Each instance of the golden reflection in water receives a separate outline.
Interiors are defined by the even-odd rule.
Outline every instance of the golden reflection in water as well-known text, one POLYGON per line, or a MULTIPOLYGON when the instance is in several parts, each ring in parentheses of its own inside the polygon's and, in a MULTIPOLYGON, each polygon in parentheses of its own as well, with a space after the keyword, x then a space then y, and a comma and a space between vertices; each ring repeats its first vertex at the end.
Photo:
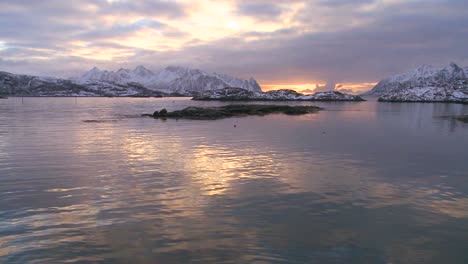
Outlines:
MULTIPOLYGON (((149 171, 170 172, 176 170, 189 177, 183 179, 185 186, 171 193, 148 193, 144 185, 133 185, 128 191, 146 201, 162 200, 164 205, 173 208, 182 208, 191 207, 190 215, 203 213, 196 209, 206 203, 204 196, 221 195, 236 189, 232 184, 236 180, 248 178, 272 178, 289 186, 288 192, 312 192, 324 195, 321 202, 343 203, 352 200, 354 205, 373 209, 398 205, 407 205, 454 217, 467 217, 468 205, 464 199, 454 200, 449 196, 444 199, 443 195, 434 199, 434 194, 444 192, 444 190, 426 187, 423 182, 403 183, 395 180, 391 183, 386 180, 374 177, 379 173, 371 168, 361 166, 351 158, 344 157, 337 166, 331 166, 326 156, 319 155, 306 157, 308 166, 303 166, 304 153, 290 153, 286 164, 282 158, 267 148, 263 150, 248 148, 244 145, 241 150, 219 144, 208 145, 204 144, 193 145, 190 141, 178 136, 165 137, 161 134, 137 133, 126 135, 115 131, 111 124, 103 124, 107 129, 98 129, 99 133, 90 130, 79 135, 78 146, 74 149, 79 153, 107 152, 110 145, 115 154, 125 155, 124 159, 131 171, 130 176, 149 171)), ((296 117, 292 119, 281 115, 268 117, 296 124, 298 120, 305 121, 318 121, 327 117, 324 113, 296 117)), ((344 115, 354 118, 375 118, 375 112, 345 111, 332 114, 344 115)), ((152 217, 144 214, 140 217, 152 217)), ((106 183, 112 184, 113 180, 106 183)), ((125 202, 119 206, 125 206, 125 202)))
POLYGON ((453 199, 449 199, 435 200, 432 204, 432 209, 436 212, 453 217, 458 218, 468 218, 468 198, 454 198, 456 199, 451 198, 453 199))
MULTIPOLYGON (((369 167, 363 167, 351 158, 342 158, 340 163, 332 166, 327 156, 290 152, 287 159, 265 145, 264 149, 243 147, 238 149, 222 144, 193 144, 193 139, 187 139, 176 134, 167 137, 160 132, 146 131, 132 131, 125 133, 121 132, 120 122, 112 123, 87 124, 78 122, 78 128, 72 129, 74 140, 71 150, 76 153, 77 161, 82 157, 86 158, 97 153, 112 154, 111 162, 124 162, 129 171, 128 175, 117 175, 119 169, 95 168, 100 174, 93 177, 76 177, 78 186, 95 186, 103 199, 112 200, 112 203, 98 204, 87 204, 85 209, 67 210, 58 214, 54 219, 28 219, 39 225, 47 225, 53 222, 71 223, 75 222, 82 223, 83 219, 91 219, 100 209, 124 208, 132 205, 131 199, 124 199, 124 195, 130 195, 145 205, 151 205, 152 201, 158 201, 181 217, 200 216, 208 200, 203 196, 222 195, 235 192, 240 186, 234 186, 236 180, 251 178, 272 178, 276 181, 287 184, 290 188, 282 191, 293 192, 311 192, 324 195, 321 202, 344 203, 352 200, 355 205, 373 209, 397 205, 406 205, 451 217, 467 218, 468 202, 465 198, 456 199, 449 193, 436 187, 426 187, 425 182, 399 182, 395 178, 390 183, 388 179, 377 178, 378 172, 369 167), (184 175, 183 187, 166 192, 148 191, 146 184, 132 184, 131 177, 138 179, 138 174, 152 171, 164 173, 177 171, 184 175), (129 181, 114 179, 117 177, 127 177, 129 181), (448 194, 446 195, 433 196, 438 193, 448 194)), ((278 119, 293 125, 305 121, 318 122, 331 114, 336 114, 363 118, 375 118, 376 112, 344 111, 343 112, 321 113, 291 118, 281 115, 267 118, 278 119)), ((139 219, 151 219, 156 217, 149 212, 133 216, 139 219)), ((77 203, 87 201, 91 195, 83 190, 84 195, 75 198, 77 203)), ((61 144, 60 139, 50 138, 52 143, 61 144)), ((59 190, 51 189, 50 191, 64 191, 64 195, 73 190, 59 190)), ((209 138, 209 134, 198 136, 209 138)), ((169 134, 175 131, 164 131, 169 134)))
POLYGON ((231 182, 240 179, 263 177, 272 177, 278 175, 272 169, 276 168, 274 159, 266 153, 264 154, 259 153, 253 149, 244 147, 232 150, 218 146, 199 145, 193 153, 193 158, 189 159, 185 166, 196 182, 201 182, 204 187, 203 192, 204 195, 218 195, 224 193, 231 188, 231 182))
POLYGON ((11 253, 18 251, 18 247, 17 246, 13 246, 14 243, 13 242, 17 237, 14 235, 10 235, 12 236, 1 236, 0 239, 0 257, 8 256, 11 253))

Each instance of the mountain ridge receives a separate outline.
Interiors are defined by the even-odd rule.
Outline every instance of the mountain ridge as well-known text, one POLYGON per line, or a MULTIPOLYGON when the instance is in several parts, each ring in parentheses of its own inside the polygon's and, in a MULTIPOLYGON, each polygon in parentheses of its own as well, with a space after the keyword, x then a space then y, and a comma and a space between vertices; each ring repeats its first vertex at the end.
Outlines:
POLYGON ((177 66, 168 66, 156 72, 150 70, 141 65, 131 70, 122 68, 116 71, 101 70, 96 67, 87 72, 80 77, 75 79, 77 83, 85 85, 91 83, 100 83, 98 82, 123 84, 132 83, 138 83, 151 90, 156 90, 164 92, 175 92, 183 94, 189 94, 203 92, 209 90, 215 90, 227 87, 234 86, 257 92, 262 90, 253 77, 247 80, 234 77, 225 74, 215 73, 210 73, 200 70, 177 66))
POLYGON ((84 73, 81 77, 65 79, 61 78, 47 77, 11 73, 0 71, 0 94, 5 95, 36 96, 169 96, 173 95, 182 96, 192 96, 202 92, 220 89, 231 86, 239 86, 250 91, 261 92, 261 88, 254 78, 246 79, 237 78, 225 74, 215 73, 209 73, 198 69, 194 69, 176 66, 169 66, 159 71, 155 72, 148 69, 141 65, 131 69, 127 69, 121 68, 116 71, 102 70, 96 67, 84 73))

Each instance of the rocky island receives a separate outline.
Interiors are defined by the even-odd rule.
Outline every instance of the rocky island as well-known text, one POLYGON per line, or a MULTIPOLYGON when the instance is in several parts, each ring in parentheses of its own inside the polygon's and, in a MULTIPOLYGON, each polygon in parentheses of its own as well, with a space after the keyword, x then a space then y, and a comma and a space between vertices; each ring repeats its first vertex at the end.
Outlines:
POLYGON ((202 92, 200 95, 194 96, 192 100, 200 100, 239 101, 366 101, 358 96, 342 93, 337 91, 321 92, 316 92, 318 93, 308 95, 296 92, 297 91, 286 89, 263 92, 253 91, 235 87, 227 87, 223 89, 202 92))
POLYGON ((171 112, 169 112, 165 109, 158 111, 156 111, 152 114, 144 114, 143 117, 148 117, 166 119, 164 118, 184 119, 207 120, 211 120, 239 116, 247 116, 252 115, 261 116, 276 113, 281 113, 289 115, 299 115, 317 112, 322 108, 315 106, 298 106, 276 105, 250 105, 236 104, 234 105, 229 105, 218 107, 189 107, 171 112))

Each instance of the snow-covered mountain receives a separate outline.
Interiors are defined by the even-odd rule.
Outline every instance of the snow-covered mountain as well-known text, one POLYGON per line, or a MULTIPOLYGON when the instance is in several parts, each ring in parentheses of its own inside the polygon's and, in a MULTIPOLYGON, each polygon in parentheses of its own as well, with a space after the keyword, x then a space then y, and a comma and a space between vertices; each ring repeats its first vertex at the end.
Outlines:
POLYGON ((441 68, 428 65, 423 65, 407 73, 392 76, 381 81, 370 91, 364 95, 371 95, 380 96, 379 100, 384 101, 448 101, 446 102, 454 101, 458 102, 468 100, 468 68, 463 69, 454 63, 449 64, 451 65, 441 68))
POLYGON ((261 92, 261 88, 254 79, 245 80, 218 73, 207 73, 200 70, 178 67, 169 67, 157 72, 150 71, 141 65, 132 70, 126 69, 120 69, 117 71, 100 70, 95 67, 80 77, 67 80, 58 78, 11 74, 6 72, 0 72, 0 94, 9 95, 38 96, 156 96, 185 95, 189 96, 198 94, 202 92, 220 89, 231 86, 241 87, 247 90, 255 92, 261 92))
POLYGON ((342 93, 337 91, 319 92, 307 95, 288 89, 274 90, 266 92, 255 92, 246 90, 246 89, 234 87, 228 87, 223 89, 203 92, 199 95, 194 97, 193 100, 210 100, 233 101, 365 101, 361 97, 342 93))
POLYGON ((130 83, 138 84, 151 90, 155 90, 170 93, 176 93, 188 95, 196 94, 205 91, 220 89, 231 86, 240 87, 250 91, 260 92, 261 88, 254 79, 245 80, 218 73, 208 73, 200 70, 181 67, 169 66, 160 71, 156 72, 147 69, 143 66, 139 66, 132 70, 126 69, 120 69, 117 71, 100 70, 95 67, 79 78, 75 79, 78 84, 97 87, 101 85, 103 86, 116 85, 126 85, 130 83))
POLYGON ((87 85, 80 84, 70 80, 47 77, 42 77, 27 75, 20 75, 4 72, 0 72, 0 95, 31 96, 157 96, 168 95, 161 92, 150 90, 138 84, 132 83, 126 85, 112 84, 107 85, 103 83, 99 85, 85 84, 87 85))

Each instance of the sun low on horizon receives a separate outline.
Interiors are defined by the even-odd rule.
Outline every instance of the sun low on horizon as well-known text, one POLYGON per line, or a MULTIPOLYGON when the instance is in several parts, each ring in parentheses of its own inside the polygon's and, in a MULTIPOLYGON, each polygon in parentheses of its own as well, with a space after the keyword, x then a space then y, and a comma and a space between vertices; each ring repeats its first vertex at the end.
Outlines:
MULTIPOLYGON (((182 0, 167 1, 125 0, 79 0, 74 2, 56 1, 1 1, 0 8, 2 27, 0 31, 0 70, 9 72, 62 77, 76 76, 95 66, 111 70, 139 65, 144 65, 151 69, 158 69, 168 65, 184 66, 246 78, 254 77, 265 91, 276 89, 291 89, 308 93, 321 87, 358 93, 371 89, 377 82, 388 75, 398 73, 420 64, 446 65, 446 57, 455 59, 456 49, 444 49, 444 45, 453 47, 463 42, 449 37, 446 44, 427 43, 423 34, 432 26, 419 22, 434 15, 433 2, 386 0, 347 1, 298 0, 282 1, 251 0, 202 0, 198 1, 182 0), (418 55, 421 48, 429 51, 446 53, 443 59, 427 59, 418 55), (388 11, 396 9, 408 10, 400 15, 400 20, 411 25, 407 27, 388 15, 388 11), (401 28, 401 34, 394 36, 392 28, 401 28), (388 38, 401 45, 388 46, 388 38)), ((462 11, 452 8, 443 11, 444 19, 456 19, 464 16, 462 11)), ((444 38, 444 32, 438 32, 440 38, 444 38)))

